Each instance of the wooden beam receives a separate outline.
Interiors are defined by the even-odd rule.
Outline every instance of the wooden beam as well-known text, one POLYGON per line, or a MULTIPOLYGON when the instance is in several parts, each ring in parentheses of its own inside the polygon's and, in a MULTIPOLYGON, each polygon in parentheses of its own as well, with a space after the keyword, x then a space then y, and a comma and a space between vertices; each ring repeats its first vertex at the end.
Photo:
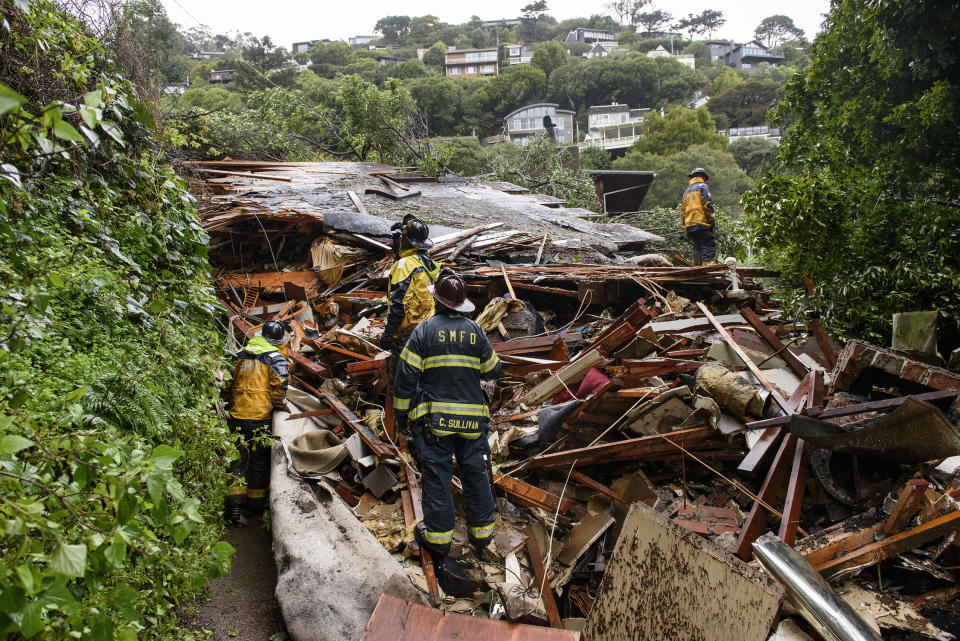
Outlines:
MULTIPOLYGON (((662 458, 683 454, 677 447, 659 435, 652 435, 638 438, 536 456, 527 461, 524 469, 553 469, 575 467, 626 461, 647 460, 664 460, 662 458)), ((721 449, 729 445, 714 428, 706 427, 699 427, 671 432, 665 435, 675 443, 689 450, 721 449)))
POLYGON ((574 345, 579 344, 582 340, 582 335, 578 332, 565 332, 557 337, 553 335, 533 338, 518 338, 492 344, 494 349, 499 355, 509 354, 526 355, 551 351, 555 340, 562 338, 567 344, 574 345))
POLYGON ((702 302, 697 302, 697 305, 717 331, 721 335, 731 348, 738 355, 761 385, 768 390, 774 399, 787 414, 791 413, 785 400, 774 387, 766 378, 758 367, 735 341, 728 331, 716 318, 702 302))
MULTIPOLYGON (((784 439, 771 466, 770 470, 758 494, 759 498, 768 505, 773 502, 786 481, 798 439, 792 435, 787 435, 784 439)), ((737 541, 732 551, 737 556, 748 562, 753 555, 752 542, 765 530, 768 511, 756 501, 744 523, 737 541)))
POLYGON ((563 513, 570 513, 571 505, 569 499, 561 499, 557 496, 540 488, 517 479, 506 475, 496 475, 493 482, 495 486, 503 490, 513 501, 529 507, 540 508, 552 513, 558 510, 563 513))
POLYGON ((783 429, 779 427, 773 427, 765 430, 757 441, 740 463, 737 469, 738 472, 749 476, 755 476, 769 458, 776 450, 783 435, 783 429))
POLYGON ((572 470, 570 474, 571 478, 584 486, 599 492, 624 505, 628 505, 624 498, 606 486, 594 480, 577 470, 572 470))
POLYGON ((820 317, 808 319, 808 327, 812 332, 831 370, 836 364, 836 355, 822 325, 820 317))
POLYGON ((795 544, 806 484, 809 474, 809 461, 812 448, 810 444, 805 441, 798 439, 789 479, 784 507, 778 537, 788 545, 792 546, 795 544))
POLYGON ((359 197, 357 193, 351 190, 347 191, 348 196, 353 203, 361 214, 369 214, 364 204, 359 197))
POLYGON ((846 569, 867 567, 911 550, 919 546, 947 535, 957 530, 960 525, 960 509, 906 531, 900 532, 839 557, 813 567, 826 577, 830 577, 846 569))
POLYGON ((807 369, 790 349, 784 345, 772 330, 765 324, 761 320, 750 307, 744 307, 739 311, 744 318, 757 332, 760 336, 771 348, 775 350, 777 356, 783 359, 794 374, 801 378, 801 379, 807 375, 807 369))
POLYGON ((920 510, 929 484, 925 479, 910 479, 899 492, 898 498, 889 516, 881 525, 880 532, 887 537, 902 530, 913 516, 920 510))
POLYGON ((528 525, 524 527, 523 533, 526 537, 526 548, 537 583, 538 589, 542 587, 540 593, 551 627, 563 629, 563 625, 559 610, 554 597, 553 591, 547 578, 542 556, 538 548, 532 528, 528 525))
POLYGON ((318 272, 311 270, 303 270, 299 271, 283 272, 278 271, 274 272, 236 273, 219 275, 214 279, 224 286, 232 284, 236 287, 248 287, 252 286, 284 288, 284 283, 288 282, 306 288, 316 285, 319 279, 318 272))
POLYGON ((304 338, 304 342, 319 350, 328 350, 362 361, 371 361, 375 359, 373 357, 351 351, 344 348, 338 345, 328 343, 324 343, 317 340, 304 338))
POLYGON ((500 268, 509 293, 512 299, 516 300, 517 298, 514 290, 510 280, 506 272, 505 266, 501 262, 500 268))
MULTIPOLYGON (((428 550, 421 547, 420 552, 421 563, 428 589, 428 600, 433 607, 439 607, 441 603, 439 589, 432 557, 428 550)), ((409 465, 404 466, 410 501, 414 514, 415 520, 422 520, 423 516, 420 492, 415 473, 409 465)))
POLYGON ((267 175, 245 172, 220 170, 203 167, 197 167, 197 169, 201 171, 218 175, 254 178, 264 180, 268 180, 288 182, 292 182, 293 178, 271 175, 267 175))

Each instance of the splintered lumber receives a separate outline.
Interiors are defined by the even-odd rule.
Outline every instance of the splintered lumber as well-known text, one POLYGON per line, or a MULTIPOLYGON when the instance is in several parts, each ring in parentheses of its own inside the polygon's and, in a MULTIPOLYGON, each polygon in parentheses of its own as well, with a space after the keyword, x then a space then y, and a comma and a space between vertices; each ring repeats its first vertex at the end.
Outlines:
POLYGON ((287 421, 303 418, 313 417, 327 415, 332 414, 333 410, 329 408, 297 414, 293 414, 287 417, 287 421))
POLYGON ((374 360, 373 357, 364 354, 360 354, 347 349, 335 344, 325 343, 312 339, 304 339, 304 342, 318 350, 328 350, 362 361, 370 361, 374 360))
MULTIPOLYGON (((420 554, 421 565, 428 588, 428 600, 433 607, 439 607, 441 602, 438 583, 431 554, 427 549, 420 547, 420 554)), ((404 465, 407 486, 415 521, 423 519, 421 496, 415 473, 410 466, 404 465)))
POLYGON ((563 628, 563 623, 554 596, 553 591, 547 578, 542 556, 539 550, 532 528, 528 525, 524 527, 523 533, 526 537, 526 548, 537 583, 537 587, 543 602, 551 627, 556 628, 563 628))
POLYGON ((776 388, 768 381, 759 368, 737 343, 726 328, 717 320, 704 303, 698 301, 697 305, 718 332, 733 350, 738 355, 761 385, 768 390, 773 398, 781 407, 785 412, 790 413, 786 400, 782 398, 776 388))
POLYGON ((293 178, 271 175, 267 175, 245 172, 219 170, 202 167, 196 168, 201 171, 213 174, 227 176, 233 176, 253 178, 264 180, 268 180, 288 182, 292 182, 293 178))
POLYGON ((889 516, 881 525, 880 531, 884 536, 889 536, 903 529, 909 521, 921 508, 929 483, 922 479, 910 479, 899 492, 898 498, 889 516))
POLYGON ((498 222, 472 228, 461 233, 456 234, 450 238, 436 244, 428 252, 431 256, 436 255, 459 244, 461 242, 474 237, 480 234, 503 226, 503 222, 498 222))
MULTIPOLYGON (((878 411, 892 410, 902 404, 908 399, 927 402, 960 396, 960 389, 955 388, 919 394, 863 403, 828 409, 816 408, 809 408, 803 412, 806 416, 822 420, 878 411)), ((785 426, 790 424, 790 415, 775 418, 755 421, 746 424, 748 429, 756 429, 785 426)))
POLYGON ((563 499, 551 493, 507 475, 496 475, 494 479, 494 485, 502 490, 515 502, 530 507, 543 509, 552 513, 558 510, 563 513, 570 513, 571 505, 569 499, 563 499))
POLYGON ((285 283, 291 283, 306 288, 316 285, 319 279, 318 272, 310 270, 284 272, 280 271, 268 272, 240 273, 221 274, 216 279, 224 286, 231 285, 238 287, 248 287, 255 286, 263 288, 278 288, 283 289, 285 283))
POLYGON ((718 431, 708 426, 670 432, 664 435, 668 437, 669 441, 659 435, 655 435, 536 456, 526 461, 525 469, 568 469, 572 464, 574 468, 585 466, 625 461, 660 460, 671 457, 682 452, 675 445, 680 445, 691 451, 698 451, 725 448, 727 444, 718 431))
POLYGON ((829 339, 826 334, 819 317, 815 317, 808 320, 808 327, 812 332, 830 368, 835 367, 837 358, 829 339))
POLYGON ((751 476, 755 475, 777 448, 783 435, 783 429, 779 427, 774 427, 766 429, 738 466, 737 471, 746 475, 751 476))
POLYGON ((831 577, 845 570, 853 568, 861 569, 911 550, 919 546, 947 535, 960 528, 960 510, 956 510, 912 529, 897 533, 879 541, 872 543, 839 557, 814 566, 824 576, 831 577))
POLYGON ((801 378, 805 377, 807 373, 807 369, 799 360, 789 348, 785 346, 769 327, 761 321, 752 308, 744 307, 739 311, 745 320, 753 327, 764 341, 774 350, 776 355, 784 360, 793 373, 801 378))
POLYGON ((522 282, 514 282, 513 284, 514 288, 518 289, 563 296, 571 298, 579 298, 579 295, 577 291, 569 290, 556 287, 551 287, 535 285, 522 282))
POLYGON ((348 362, 346 365, 346 371, 352 377, 369 376, 374 375, 385 369, 388 359, 384 358, 376 360, 364 360, 356 362, 348 362))
POLYGON ((384 593, 380 598, 360 641, 448 641, 456 639, 467 640, 502 641, 576 641, 581 638, 578 632, 553 628, 527 625, 452 613, 411 603, 384 593))
POLYGON ((304 383, 310 392, 327 403, 330 408, 340 416, 342 420, 354 430, 368 447, 380 458, 393 456, 390 446, 382 442, 379 437, 333 394, 315 389, 304 383))

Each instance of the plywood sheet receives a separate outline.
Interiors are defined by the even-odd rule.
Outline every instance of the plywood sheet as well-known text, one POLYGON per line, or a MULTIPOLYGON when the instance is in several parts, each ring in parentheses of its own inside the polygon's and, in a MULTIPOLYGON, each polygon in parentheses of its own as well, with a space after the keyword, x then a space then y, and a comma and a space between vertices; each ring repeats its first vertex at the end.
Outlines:
POLYGON ((601 584, 598 597, 589 615, 584 637, 585 641, 715 641, 765 641, 784 593, 781 585, 708 541, 673 524, 647 506, 635 502, 628 514, 615 550, 601 584))

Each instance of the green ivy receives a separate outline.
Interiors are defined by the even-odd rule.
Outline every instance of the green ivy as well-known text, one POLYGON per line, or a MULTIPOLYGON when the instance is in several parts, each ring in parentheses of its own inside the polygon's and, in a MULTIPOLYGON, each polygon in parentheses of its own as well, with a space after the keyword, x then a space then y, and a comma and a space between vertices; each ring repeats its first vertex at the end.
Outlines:
POLYGON ((7 39, 0 41, 4 81, 0 86, 0 550, 0 634, 9 639, 75 639, 108 640, 190 638, 190 633, 179 629, 180 609, 193 602, 209 577, 227 572, 233 549, 221 540, 220 513, 225 483, 223 460, 229 446, 214 387, 221 368, 221 343, 212 326, 216 307, 206 257, 209 240, 198 223, 192 197, 169 169, 158 163, 150 109, 109 59, 107 51, 51 0, 0 0, 7 39))

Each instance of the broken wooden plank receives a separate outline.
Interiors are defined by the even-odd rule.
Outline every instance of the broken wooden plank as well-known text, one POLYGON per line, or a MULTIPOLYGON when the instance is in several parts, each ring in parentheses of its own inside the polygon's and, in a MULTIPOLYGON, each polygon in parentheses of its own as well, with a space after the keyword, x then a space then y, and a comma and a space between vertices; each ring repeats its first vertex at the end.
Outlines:
POLYGON ((674 443, 692 451, 726 448, 728 444, 715 429, 708 427, 698 427, 666 433, 672 443, 658 435, 649 436, 536 456, 528 460, 523 469, 551 469, 577 467, 625 461, 648 460, 662 460, 666 456, 682 454, 674 443))
POLYGON ((744 318, 757 332, 770 347, 775 350, 775 355, 783 359, 792 372, 802 379, 807 373, 807 369, 790 349, 784 345, 776 335, 757 315, 751 307, 744 307, 739 311, 744 318))
POLYGON ((355 431, 369 448, 379 457, 383 458, 394 455, 392 446, 381 441, 378 436, 333 394, 315 389, 300 378, 298 380, 299 384, 304 386, 307 390, 319 399, 327 403, 330 408, 341 417, 341 419, 355 431))
POLYGON ((375 358, 364 354, 360 354, 334 344, 321 342, 313 339, 304 339, 305 343, 319 350, 328 350, 362 361, 371 361, 375 358))
POLYGON ((557 557, 557 561, 568 566, 573 566, 587 551, 615 522, 613 515, 606 512, 602 512, 598 514, 587 514, 573 527, 568 535, 560 552, 557 557))
POLYGON ((500 424, 518 421, 528 418, 536 417, 541 410, 537 409, 505 417, 501 417, 491 421, 491 425, 495 425, 500 424))
POLYGON ((960 510, 957 510, 906 531, 900 532, 839 557, 814 566, 824 577, 831 577, 845 570, 853 568, 861 569, 911 550, 919 546, 947 535, 957 530, 960 525, 960 510))
MULTIPOLYGON (((812 445, 800 438, 796 447, 794 459, 788 483, 785 502, 778 537, 788 545, 793 546, 796 541, 796 535, 799 528, 799 519, 810 469, 809 464, 812 445)), ((802 388, 806 388, 806 408, 823 405, 824 393, 823 373, 817 369, 806 375, 798 391, 802 388)), ((791 403, 799 403, 800 399, 794 402, 795 393, 791 398, 791 403)))
POLYGON ((889 536, 903 529, 909 521, 921 508, 929 483, 923 479, 910 479, 899 492, 898 498, 889 516, 881 525, 880 532, 885 536, 889 536))
POLYGON ((311 270, 283 272, 279 271, 271 272, 235 273, 217 275, 215 280, 223 286, 248 287, 255 286, 265 288, 284 288, 286 282, 295 284, 307 289, 316 285, 319 279, 318 272, 311 270))
POLYGON ((526 537, 526 548, 537 583, 537 587, 545 607, 551 627, 556 628, 563 628, 562 620, 554 596, 553 591, 546 576, 543 557, 540 552, 532 529, 529 525, 524 527, 523 533, 526 537))
POLYGON ((628 505, 624 498, 606 486, 594 480, 577 470, 570 471, 570 477, 582 485, 595 490, 624 505, 628 505))
POLYGON ((779 427, 774 427, 766 429, 738 466, 737 471, 748 476, 754 476, 776 450, 783 435, 783 429, 779 427))
POLYGON ((461 233, 455 234, 450 238, 436 244, 427 252, 432 256, 437 255, 453 247, 466 240, 493 229, 503 226, 502 221, 485 225, 478 226, 461 233))
POLYGON ((561 499, 557 496, 540 488, 503 474, 494 476, 494 485, 504 491, 513 501, 529 507, 540 508, 552 513, 558 510, 562 513, 568 513, 572 510, 569 499, 561 499))
POLYGON ((362 214, 368 214, 366 207, 360 199, 357 193, 351 190, 347 190, 347 194, 350 199, 354 204, 358 210, 362 214))
MULTIPOLYGON (((960 396, 960 389, 949 389, 925 393, 857 404, 828 409, 816 408, 809 408, 802 412, 804 415, 822 420, 878 411, 891 410, 901 405, 908 399, 927 402, 960 396)), ((790 424, 790 415, 747 423, 747 429, 766 429, 772 427, 781 427, 790 424)))
POLYGON ((808 327, 812 332, 827 362, 828 366, 832 369, 836 364, 837 356, 826 334, 819 317, 815 317, 808 320, 808 327))
MULTIPOLYGON (((421 547, 420 552, 421 565, 428 588, 428 600, 433 607, 439 607, 441 602, 438 584, 432 557, 428 550, 421 547)), ((409 497, 415 520, 422 521, 423 517, 421 497, 416 475, 410 465, 404 465, 409 497)))
POLYGON ((727 329, 717 320, 703 302, 697 302, 697 305, 720 335, 740 358, 760 384, 769 391, 772 397, 783 409, 786 413, 790 413, 786 400, 782 398, 776 387, 769 382, 758 367, 743 350, 732 337, 727 329))
MULTIPOLYGON (((290 350, 287 357, 297 365, 319 378, 325 378, 328 374, 327 369, 323 367, 307 358, 302 354, 294 350, 290 350)), ((252 338, 254 334, 250 327, 238 316, 235 316, 230 320, 241 332, 248 340, 252 338)))
POLYGON ((531 338, 518 338, 492 344, 494 349, 499 355, 512 354, 531 354, 548 352, 552 350, 553 344, 558 338, 562 338, 564 342, 573 347, 582 341, 582 335, 578 332, 572 332, 568 331, 558 336, 554 335, 531 338))
POLYGON ((293 178, 273 175, 268 175, 245 172, 221 170, 214 169, 203 167, 197 167, 197 170, 218 175, 244 177, 265 180, 292 182, 293 178))
POLYGON ((579 382, 591 368, 596 366, 603 361, 603 357, 598 350, 591 350, 584 357, 583 353, 576 359, 533 388, 522 397, 519 402, 529 407, 537 405, 546 399, 553 396, 561 390, 568 386, 579 382))

